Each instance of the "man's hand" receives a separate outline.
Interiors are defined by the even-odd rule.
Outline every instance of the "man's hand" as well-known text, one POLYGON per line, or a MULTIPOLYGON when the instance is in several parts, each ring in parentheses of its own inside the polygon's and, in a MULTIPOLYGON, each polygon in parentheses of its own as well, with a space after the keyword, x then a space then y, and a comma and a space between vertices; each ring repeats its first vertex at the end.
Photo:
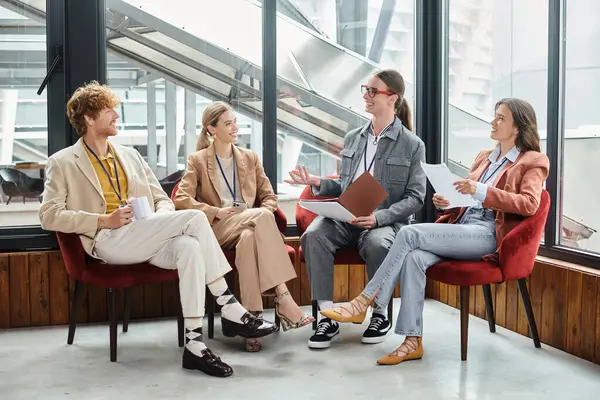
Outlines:
POLYGON ((232 207, 227 207, 229 208, 220 208, 216 215, 216 218, 220 220, 221 220, 234 213, 238 211, 236 208, 232 207))
POLYGON ((298 165, 296 170, 289 171, 289 174, 292 180, 284 180, 284 182, 291 184, 295 184, 308 185, 312 186, 319 187, 321 183, 321 177, 313 176, 309 174, 306 167, 301 165, 298 165))
POLYGON ((131 206, 127 205, 128 206, 121 207, 109 214, 104 214, 99 217, 99 225, 98 223, 100 229, 117 229, 132 222, 133 213, 131 206))
POLYGON ((445 209, 450 206, 450 202, 443 197, 442 195, 435 193, 433 196, 432 201, 435 206, 439 209, 445 209))
POLYGON ((368 215, 370 216, 363 217, 359 217, 352 220, 349 223, 356 226, 366 229, 372 229, 377 227, 377 223, 376 219, 374 215, 368 215))

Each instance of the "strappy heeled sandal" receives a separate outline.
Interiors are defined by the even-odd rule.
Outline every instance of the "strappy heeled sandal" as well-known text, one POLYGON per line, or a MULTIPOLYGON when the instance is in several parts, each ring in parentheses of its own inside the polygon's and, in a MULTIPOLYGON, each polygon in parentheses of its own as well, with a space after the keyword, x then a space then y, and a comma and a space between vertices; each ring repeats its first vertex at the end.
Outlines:
POLYGON ((293 322, 287 317, 279 312, 279 306, 281 299, 291 294, 287 291, 275 297, 275 314, 280 318, 282 328, 284 332, 291 329, 295 329, 300 328, 306 326, 310 324, 314 321, 314 317, 307 314, 304 314, 297 322, 293 322))

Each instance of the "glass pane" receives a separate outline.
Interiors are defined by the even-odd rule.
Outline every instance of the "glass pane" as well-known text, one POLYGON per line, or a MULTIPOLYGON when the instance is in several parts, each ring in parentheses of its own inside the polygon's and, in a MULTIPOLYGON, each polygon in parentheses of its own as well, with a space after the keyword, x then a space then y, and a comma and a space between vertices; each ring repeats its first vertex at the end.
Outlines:
POLYGON ((545 152, 547 73, 548 2, 544 0, 527 0, 508 2, 485 0, 475 2, 471 0, 449 0, 448 36, 446 42, 448 100, 447 156, 449 163, 459 165, 468 170, 479 151, 495 146, 490 137, 490 122, 493 116, 495 102, 506 97, 518 97, 530 102, 536 111, 539 130, 542 138, 542 147, 545 152))
MULTIPOLYGON (((282 181, 288 178, 288 172, 299 164, 305 165, 312 174, 323 176, 338 174, 339 152, 343 146, 343 137, 352 129, 362 126, 369 121, 370 115, 365 110, 360 85, 366 83, 373 73, 385 68, 397 69, 404 77, 406 84, 405 97, 413 110, 414 52, 414 0, 353 0, 340 2, 335 0, 290 0, 296 11, 294 24, 277 24, 278 73, 299 84, 282 88, 282 93, 290 97, 291 111, 279 108, 278 120, 286 120, 289 114, 301 117, 293 120, 294 126, 301 127, 316 113, 323 113, 328 108, 310 107, 318 101, 317 97, 302 92, 300 88, 309 88, 331 100, 336 105, 352 111, 356 115, 345 117, 332 115, 328 125, 322 125, 320 130, 311 129, 320 140, 316 141, 292 132, 280 132, 278 151, 278 189, 280 198, 287 199, 293 206, 288 213, 288 221, 295 221, 295 207, 298 195, 304 188, 287 184, 282 181), (389 22, 389 30, 381 29, 389 22), (376 32, 379 23, 381 31, 376 32)), ((288 11, 280 7, 277 12, 284 14, 288 11)))
MULTIPOLYGON (((132 0, 127 2, 119 1, 107 2, 106 25, 108 29, 107 44, 109 55, 108 76, 110 86, 122 100, 120 107, 119 134, 111 140, 120 144, 135 147, 148 163, 166 191, 171 194, 174 184, 186 168, 188 155, 196 151, 197 139, 202 127, 202 112, 213 100, 226 100, 235 109, 238 123, 238 146, 256 151, 261 156, 262 140, 260 101, 256 105, 251 101, 262 96, 259 82, 245 75, 236 79, 237 70, 232 67, 238 60, 237 56, 221 52, 218 60, 207 54, 206 47, 201 49, 188 41, 198 39, 189 33, 206 34, 210 40, 219 40, 226 44, 236 42, 232 39, 241 37, 229 28, 229 24, 216 24, 207 33, 205 24, 198 24, 197 15, 211 15, 215 6, 207 2, 197 2, 189 0, 176 0, 171 9, 157 7, 163 3, 150 0, 132 0), (143 22, 152 24, 152 29, 141 26, 143 22), (257 97, 247 98, 248 92, 252 92, 257 97), (186 8, 188 13, 172 12, 186 8), (165 32, 157 31, 161 27, 165 32)), ((258 39, 252 40, 252 35, 246 35, 245 48, 253 51, 254 62, 261 66, 261 15, 259 11, 257 25, 252 28, 258 32, 258 39)), ((242 13, 234 13, 233 18, 241 17, 242 13)))
POLYGON ((24 17, 24 7, 15 5, 11 11, 0 6, 0 23, 3 27, 0 38, 0 229, 12 226, 39 225, 38 211, 43 190, 44 170, 48 154, 46 91, 39 96, 35 93, 46 73, 46 40, 44 24, 24 17))
POLYGON ((592 0, 566 1, 566 63, 564 127, 562 138, 563 159, 561 182, 561 208, 563 216, 560 227, 561 233, 561 244, 575 248, 600 253, 600 236, 596 232, 600 226, 600 214, 596 205, 596 183, 593 176, 594 165, 599 165, 597 156, 600 152, 600 116, 597 111, 600 106, 600 53, 590 49, 597 49, 600 32, 596 25, 589 24, 600 9, 600 4, 592 0))

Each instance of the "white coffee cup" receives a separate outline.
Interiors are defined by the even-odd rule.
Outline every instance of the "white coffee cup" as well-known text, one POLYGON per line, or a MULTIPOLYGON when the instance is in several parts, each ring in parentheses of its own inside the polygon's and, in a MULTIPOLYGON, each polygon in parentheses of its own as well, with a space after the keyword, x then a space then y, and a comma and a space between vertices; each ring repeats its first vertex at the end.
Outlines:
POLYGON ((132 198, 128 201, 132 209, 135 220, 139 220, 144 219, 148 217, 153 213, 149 203, 147 197, 143 196, 145 197, 132 198))

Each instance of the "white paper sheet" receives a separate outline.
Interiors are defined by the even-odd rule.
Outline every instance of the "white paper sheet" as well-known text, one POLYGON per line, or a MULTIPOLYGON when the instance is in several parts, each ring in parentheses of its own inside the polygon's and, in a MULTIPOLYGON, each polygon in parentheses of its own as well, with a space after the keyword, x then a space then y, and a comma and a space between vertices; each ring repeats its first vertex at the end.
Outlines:
POLYGON ((348 222, 356 217, 336 201, 327 201, 305 200, 301 200, 299 203, 301 207, 302 207, 318 215, 344 222, 348 222))
POLYGON ((464 178, 457 176, 450 171, 446 164, 428 164, 421 162, 421 165, 436 193, 441 195, 450 202, 450 206, 447 208, 474 206, 476 202, 471 195, 462 194, 457 191, 453 184, 455 182, 464 178))

